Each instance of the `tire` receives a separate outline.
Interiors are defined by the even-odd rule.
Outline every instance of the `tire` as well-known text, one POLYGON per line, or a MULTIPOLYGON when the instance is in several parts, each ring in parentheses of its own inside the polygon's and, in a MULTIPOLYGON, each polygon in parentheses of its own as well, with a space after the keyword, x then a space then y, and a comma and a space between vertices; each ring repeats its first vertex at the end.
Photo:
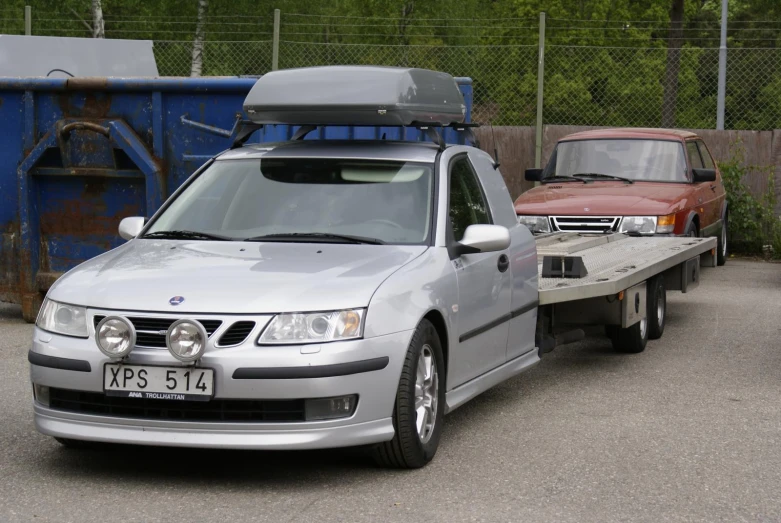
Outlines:
POLYGON ((728 225, 728 215, 725 215, 722 226, 722 230, 719 236, 717 244, 717 265, 722 267, 726 263, 728 255, 728 243, 727 239, 728 225))
POLYGON ((684 236, 689 237, 699 237, 697 225, 696 225, 693 220, 687 227, 684 233, 684 236))
POLYGON ((613 347, 617 352, 630 353, 639 353, 644 351, 648 340, 647 318, 627 328, 618 328, 615 337, 611 338, 613 347))
POLYGON ((438 334, 431 323, 423 319, 413 334, 403 365, 392 416, 395 433, 393 439, 375 446, 372 452, 375 462, 382 467, 402 469, 411 469, 423 467, 434 457, 438 447, 444 420, 445 370, 441 344, 438 334), (433 406, 433 416, 429 416, 426 420, 433 420, 433 426, 426 423, 418 430, 418 413, 415 408, 416 397, 420 400, 422 396, 421 388, 429 392, 429 404, 433 406), (425 367, 433 364, 433 370, 427 379, 423 376, 425 367))
POLYGON ((666 313, 666 291, 664 279, 661 275, 648 281, 647 288, 647 299, 648 339, 655 340, 661 338, 664 332, 666 313))
POLYGON ((605 331, 605 335, 612 341, 617 335, 618 331, 621 327, 617 325, 605 325, 604 327, 605 331))

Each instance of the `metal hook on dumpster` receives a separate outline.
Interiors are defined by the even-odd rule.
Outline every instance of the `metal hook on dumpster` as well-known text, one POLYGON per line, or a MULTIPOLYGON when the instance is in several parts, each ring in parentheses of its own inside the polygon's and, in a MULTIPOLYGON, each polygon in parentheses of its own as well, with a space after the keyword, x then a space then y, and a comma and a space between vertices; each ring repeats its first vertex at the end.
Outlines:
POLYGON ((94 123, 86 122, 74 122, 62 126, 59 133, 67 140, 72 130, 89 130, 103 135, 109 137, 110 132, 108 128, 94 123))

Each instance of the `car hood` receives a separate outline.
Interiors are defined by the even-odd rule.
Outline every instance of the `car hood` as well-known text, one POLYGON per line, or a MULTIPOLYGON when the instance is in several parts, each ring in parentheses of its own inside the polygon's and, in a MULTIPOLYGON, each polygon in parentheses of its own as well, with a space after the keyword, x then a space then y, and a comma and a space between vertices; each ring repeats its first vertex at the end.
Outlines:
POLYGON ((571 182, 557 184, 553 183, 537 187, 521 195, 515 202, 516 214, 542 215, 661 215, 674 213, 685 208, 686 199, 693 189, 689 184, 638 182, 631 184, 620 182, 600 182, 584 184, 571 182))
POLYGON ((367 306, 375 290, 391 274, 424 252, 428 247, 382 245, 220 242, 138 239, 80 265, 58 280, 48 293, 55 300, 95 308, 163 312, 233 313, 263 313, 330 310, 367 306), (185 299, 175 307, 168 302, 177 295, 185 299))

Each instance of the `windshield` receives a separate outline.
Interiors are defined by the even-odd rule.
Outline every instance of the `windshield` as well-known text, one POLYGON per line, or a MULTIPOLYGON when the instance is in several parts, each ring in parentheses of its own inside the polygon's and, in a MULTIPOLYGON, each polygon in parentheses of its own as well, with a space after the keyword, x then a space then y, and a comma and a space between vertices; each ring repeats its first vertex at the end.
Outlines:
MULTIPOLYGON (((543 174, 543 179, 552 176, 565 176, 570 177, 583 174, 597 174, 620 177, 637 181, 678 182, 688 182, 686 163, 682 143, 675 141, 632 139, 597 139, 591 140, 565 141, 558 144, 543 174)), ((599 180, 595 176, 588 180, 599 180)))
MULTIPOLYGON (((432 165, 411 162, 312 158, 271 158, 216 161, 199 175, 170 205, 152 225, 146 234, 165 231, 194 231, 237 240, 269 235, 300 234, 314 233, 357 236, 394 244, 421 244, 427 242, 431 223, 433 195, 432 165)), ((313 241, 302 237, 300 241, 313 241)))

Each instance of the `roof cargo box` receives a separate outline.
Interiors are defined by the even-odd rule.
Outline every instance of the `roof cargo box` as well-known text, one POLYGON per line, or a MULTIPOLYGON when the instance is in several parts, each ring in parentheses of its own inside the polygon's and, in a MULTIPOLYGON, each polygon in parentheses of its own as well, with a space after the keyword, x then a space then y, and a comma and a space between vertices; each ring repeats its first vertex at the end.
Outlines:
POLYGON ((450 74, 423 69, 363 66, 329 66, 285 70, 268 73, 257 81, 244 102, 244 108, 252 121, 259 124, 390 126, 426 125, 445 126, 465 122, 466 106, 455 79, 450 74))

